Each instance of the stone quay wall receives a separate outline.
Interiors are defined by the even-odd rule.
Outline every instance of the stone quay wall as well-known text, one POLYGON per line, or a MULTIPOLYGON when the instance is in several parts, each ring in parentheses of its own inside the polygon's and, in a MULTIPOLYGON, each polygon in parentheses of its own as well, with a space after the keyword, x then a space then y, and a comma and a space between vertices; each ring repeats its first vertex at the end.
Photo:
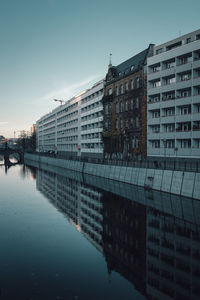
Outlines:
POLYGON ((25 163, 29 161, 29 160, 49 165, 56 167, 60 167, 90 175, 101 177, 138 186, 143 187, 146 189, 151 189, 187 197, 200 200, 200 173, 195 172, 179 171, 167 170, 159 169, 137 168, 132 167, 118 166, 102 164, 97 164, 85 162, 62 159, 58 158, 48 157, 26 153, 24 157, 25 163))

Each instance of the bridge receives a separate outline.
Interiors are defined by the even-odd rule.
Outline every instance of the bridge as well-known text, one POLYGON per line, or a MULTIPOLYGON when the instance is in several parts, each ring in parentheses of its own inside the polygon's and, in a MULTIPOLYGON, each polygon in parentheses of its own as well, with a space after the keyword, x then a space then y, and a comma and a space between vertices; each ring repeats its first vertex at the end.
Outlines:
POLYGON ((8 147, 6 144, 4 148, 0 148, 0 155, 3 155, 4 157, 4 163, 6 166, 10 166, 22 163, 24 162, 24 151, 22 149, 16 148, 13 149, 8 147), (11 155, 13 155, 17 161, 18 162, 12 163, 14 162, 10 161, 11 155))

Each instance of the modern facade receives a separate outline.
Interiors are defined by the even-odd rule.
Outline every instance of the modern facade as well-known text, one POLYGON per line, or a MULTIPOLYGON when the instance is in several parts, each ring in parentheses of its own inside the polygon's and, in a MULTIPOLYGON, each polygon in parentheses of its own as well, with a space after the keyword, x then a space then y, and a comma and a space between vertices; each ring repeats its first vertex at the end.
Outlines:
POLYGON ((80 146, 81 156, 92 157, 102 157, 103 155, 102 131, 103 117, 102 113, 103 109, 102 101, 103 93, 103 88, 104 86, 103 79, 95 84, 92 88, 87 91, 84 94, 81 100, 81 144, 80 146))
POLYGON ((154 47, 154 55, 147 59, 148 100, 147 109, 147 152, 148 156, 175 157, 200 158, 200 29, 191 33, 184 35, 165 43, 154 47))
POLYGON ((40 152, 45 152, 52 151, 64 155, 77 156, 81 156, 82 154, 102 156, 103 150, 101 139, 102 123, 102 106, 101 101, 103 94, 103 80, 94 85, 91 89, 86 90, 69 100, 52 111, 51 113, 47 114, 37 121, 36 125, 37 145, 37 150, 40 152))
POLYGON ((118 158, 125 158, 129 157, 134 158, 137 156, 146 156, 146 75, 146 65, 147 57, 152 54, 152 44, 148 48, 117 66, 113 66, 110 62, 106 77, 103 101, 103 112, 104 118, 103 137, 105 157, 118 158))

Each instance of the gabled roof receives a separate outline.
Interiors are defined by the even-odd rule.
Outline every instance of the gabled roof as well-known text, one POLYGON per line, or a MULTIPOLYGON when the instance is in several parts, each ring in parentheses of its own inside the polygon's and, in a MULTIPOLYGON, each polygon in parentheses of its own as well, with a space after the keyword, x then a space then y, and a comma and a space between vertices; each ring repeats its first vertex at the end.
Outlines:
POLYGON ((145 62, 146 58, 146 57, 148 53, 149 47, 141 52, 127 60, 117 66, 116 67, 116 68, 119 74, 121 72, 123 75, 126 72, 131 71, 131 67, 133 67, 133 70, 137 70, 141 68, 145 62))
POLYGON ((150 45, 149 47, 141 52, 125 61, 120 64, 116 66, 111 66, 108 71, 109 76, 106 76, 107 81, 113 81, 118 80, 129 74, 133 73, 141 69, 146 63, 146 59, 149 53, 150 45), (112 80, 111 78, 112 76, 112 80))

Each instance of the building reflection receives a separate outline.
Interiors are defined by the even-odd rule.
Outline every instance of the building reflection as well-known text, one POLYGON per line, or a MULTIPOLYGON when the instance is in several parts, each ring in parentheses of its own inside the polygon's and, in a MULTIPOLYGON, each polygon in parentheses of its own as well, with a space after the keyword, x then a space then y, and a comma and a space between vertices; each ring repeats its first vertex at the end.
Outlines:
POLYGON ((157 210, 152 208, 147 208, 147 293, 150 299, 179 299, 183 300, 190 299, 199 299, 200 291, 200 235, 199 226, 182 220, 166 214, 163 214, 157 210))
MULTIPOLYGON (((46 170, 38 169, 36 175, 36 180, 37 188, 42 194, 48 198, 50 202, 66 216, 69 222, 75 226, 78 231, 104 255, 107 265, 109 275, 114 271, 119 273, 133 284, 138 291, 149 299, 199 299, 200 291, 200 237, 199 222, 190 222, 183 217, 177 217, 177 211, 173 214, 169 214, 151 205, 145 205, 133 198, 134 194, 127 193, 128 197, 122 197, 118 195, 92 186, 85 183, 76 175, 66 176, 46 170)), ((177 196, 171 200, 174 207, 176 202, 187 208, 187 216, 194 220, 193 216, 199 211, 200 203, 187 198, 182 199, 177 196)), ((146 199, 142 199, 142 203, 147 203, 146 199)), ((147 197, 147 194, 143 193, 143 197, 147 197)))

